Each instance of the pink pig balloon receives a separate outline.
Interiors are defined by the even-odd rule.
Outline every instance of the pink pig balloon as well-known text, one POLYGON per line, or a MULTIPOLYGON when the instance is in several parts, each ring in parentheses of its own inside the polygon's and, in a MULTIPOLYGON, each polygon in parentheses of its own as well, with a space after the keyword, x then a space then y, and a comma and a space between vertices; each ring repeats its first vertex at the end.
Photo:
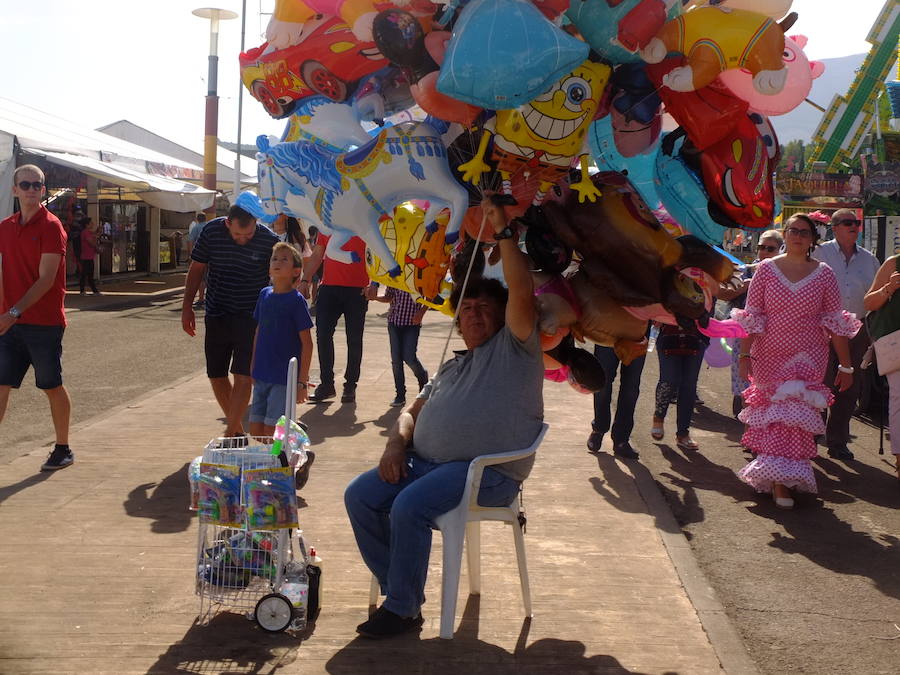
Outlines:
POLYGON ((786 83, 782 91, 773 95, 760 94, 753 85, 753 78, 749 71, 742 69, 730 69, 721 73, 718 78, 734 95, 748 102, 750 109, 768 116, 781 115, 791 111, 806 99, 811 89, 813 79, 820 77, 824 73, 825 67, 823 63, 816 61, 809 62, 802 49, 807 43, 807 37, 802 35, 785 36, 785 48, 783 60, 788 70, 786 83))

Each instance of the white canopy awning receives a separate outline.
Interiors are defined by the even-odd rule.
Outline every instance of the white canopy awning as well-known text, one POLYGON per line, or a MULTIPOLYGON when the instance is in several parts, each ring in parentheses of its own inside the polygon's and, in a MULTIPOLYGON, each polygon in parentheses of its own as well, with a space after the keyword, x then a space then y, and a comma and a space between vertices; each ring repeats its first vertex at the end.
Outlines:
POLYGON ((45 158, 48 162, 72 168, 127 190, 149 204, 163 209, 181 212, 191 212, 205 209, 212 205, 216 192, 184 181, 202 178, 203 168, 100 132, 84 128, 50 114, 0 97, 0 131, 16 138, 20 151, 45 158))
POLYGON ((193 212, 203 210, 211 206, 216 192, 171 178, 149 174, 138 170, 88 157, 66 153, 27 149, 29 153, 45 157, 49 162, 76 169, 94 177, 127 189, 152 206, 163 209, 179 212, 193 212))

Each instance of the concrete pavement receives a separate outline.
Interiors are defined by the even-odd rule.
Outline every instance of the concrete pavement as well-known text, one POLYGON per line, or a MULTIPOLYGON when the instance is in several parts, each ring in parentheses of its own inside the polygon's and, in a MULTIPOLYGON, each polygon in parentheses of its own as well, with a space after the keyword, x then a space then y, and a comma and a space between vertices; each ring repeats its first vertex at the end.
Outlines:
MULTIPOLYGON (((73 430, 76 465, 53 475, 36 472, 46 453, 40 449, 0 467, 0 563, 3 604, 0 608, 0 672, 130 672, 531 673, 737 673, 755 671, 648 472, 640 464, 619 462, 609 454, 590 456, 583 447, 592 414, 591 399, 559 384, 545 384, 545 419, 551 425, 524 493, 528 522, 526 540, 533 591, 534 619, 523 621, 511 535, 499 523, 483 525, 483 595, 466 597, 467 581, 462 578, 456 639, 448 643, 437 638, 439 617, 440 537, 435 537, 422 633, 377 643, 355 638, 354 626, 365 618, 369 575, 359 557, 342 505, 342 489, 353 476, 375 465, 397 411, 387 405, 394 395, 384 319, 371 310, 367 324, 363 373, 356 405, 303 405, 301 418, 309 424, 317 459, 301 502, 301 525, 325 561, 322 615, 307 639, 265 633, 239 615, 222 613, 206 626, 196 624, 199 602, 194 592, 197 522, 188 508, 187 464, 221 428, 218 409, 202 372, 122 406, 73 430)), ((420 356, 431 373, 438 364, 450 326, 446 318, 430 312, 420 340, 420 356)), ((338 332, 337 366, 344 364, 344 349, 338 332)))

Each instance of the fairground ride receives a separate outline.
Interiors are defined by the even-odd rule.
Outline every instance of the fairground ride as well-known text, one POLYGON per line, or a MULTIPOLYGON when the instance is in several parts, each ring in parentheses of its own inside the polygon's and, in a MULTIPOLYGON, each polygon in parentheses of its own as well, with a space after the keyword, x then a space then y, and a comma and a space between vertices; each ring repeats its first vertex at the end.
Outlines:
POLYGON ((850 88, 844 96, 836 95, 821 120, 812 139, 812 150, 808 155, 807 170, 812 170, 815 162, 825 162, 825 172, 837 172, 843 162, 848 162, 858 154, 862 143, 873 122, 878 95, 897 57, 897 47, 900 36, 900 2, 896 0, 887 0, 867 37, 872 48, 858 71, 850 88))

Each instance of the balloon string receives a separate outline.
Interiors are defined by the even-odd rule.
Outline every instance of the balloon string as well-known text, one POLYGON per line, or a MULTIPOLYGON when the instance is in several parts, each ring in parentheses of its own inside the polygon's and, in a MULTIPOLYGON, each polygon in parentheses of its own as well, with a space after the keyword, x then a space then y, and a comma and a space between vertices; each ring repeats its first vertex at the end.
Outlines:
POLYGON ((449 329, 439 364, 438 369, 445 362, 446 356, 453 333, 457 325, 460 309, 462 304, 461 299, 464 297, 476 256, 480 246, 482 234, 486 223, 486 213, 482 212, 482 219, 478 234, 475 240, 475 244, 462 284, 462 289, 459 295, 460 300, 454 310, 453 320, 449 329))

